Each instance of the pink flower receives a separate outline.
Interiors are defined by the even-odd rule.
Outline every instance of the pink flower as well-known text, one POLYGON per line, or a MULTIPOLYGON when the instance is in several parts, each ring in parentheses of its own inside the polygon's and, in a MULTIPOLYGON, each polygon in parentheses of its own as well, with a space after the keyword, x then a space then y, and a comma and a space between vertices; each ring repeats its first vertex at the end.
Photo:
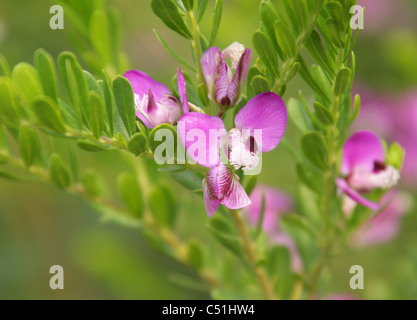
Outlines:
POLYGON ((156 81, 145 73, 137 70, 133 70, 127 71, 124 75, 129 81, 133 87, 136 109, 136 116, 149 128, 153 128, 163 123, 176 124, 179 118, 185 113, 189 111, 186 89, 186 85, 184 77, 179 68, 178 70, 178 89, 181 101, 179 101, 165 85, 156 81))
POLYGON ((234 106, 239 101, 241 90, 245 82, 249 67, 251 53, 250 49, 245 49, 242 44, 235 42, 222 52, 216 47, 212 47, 205 51, 201 59, 201 64, 208 89, 209 97, 220 106, 224 109, 225 108, 234 106), (231 62, 231 68, 226 64, 225 59, 228 58, 231 62), (232 69, 236 70, 233 76, 232 69))
POLYGON ((260 154, 274 149, 280 142, 285 132, 287 119, 286 107, 282 99, 274 93, 269 92, 260 94, 249 101, 238 113, 235 118, 235 127, 226 132, 225 125, 219 117, 193 112, 184 114, 178 123, 178 133, 188 155, 199 164, 211 168, 203 182, 203 186, 205 206, 208 215, 212 216, 217 210, 220 203, 231 209, 240 209, 250 204, 249 198, 240 183, 238 176, 233 173, 232 169, 252 170, 258 166, 260 154), (220 156, 226 159, 226 163, 230 164, 232 168, 226 167, 220 156))
POLYGON ((287 247, 291 255, 292 261, 292 269, 299 272, 302 268, 302 262, 296 246, 292 238, 280 228, 280 220, 281 216, 291 212, 294 208, 292 199, 286 194, 274 188, 263 185, 258 185, 253 191, 250 197, 251 203, 245 210, 249 220, 252 225, 256 226, 260 217, 262 205, 262 197, 265 196, 265 209, 262 227, 264 231, 268 234, 272 243, 287 247))
POLYGON ((378 210, 380 205, 363 197, 362 195, 370 192, 375 189, 390 189, 398 183, 400 177, 399 173, 394 167, 385 165, 385 151, 381 141, 378 136, 369 131, 359 131, 352 135, 346 142, 343 149, 343 155, 341 173, 345 178, 338 178, 336 182, 339 188, 349 197, 356 202, 373 210, 378 210))

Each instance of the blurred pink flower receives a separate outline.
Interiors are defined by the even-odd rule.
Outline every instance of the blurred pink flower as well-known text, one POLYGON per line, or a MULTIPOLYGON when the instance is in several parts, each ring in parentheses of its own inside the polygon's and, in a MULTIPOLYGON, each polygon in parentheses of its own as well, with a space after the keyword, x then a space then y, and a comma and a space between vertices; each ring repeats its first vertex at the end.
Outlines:
POLYGON ((399 98, 382 93, 373 93, 369 90, 363 87, 359 87, 356 91, 361 95, 362 105, 360 113, 353 127, 357 130, 365 129, 369 129, 375 132, 390 142, 398 142, 406 151, 405 159, 402 174, 401 184, 410 187, 414 187, 417 181, 417 125, 417 91, 404 95, 399 98))
POLYGON ((400 194, 395 194, 387 207, 384 211, 368 221, 355 233, 352 239, 352 244, 359 247, 363 247, 385 243, 396 237, 399 231, 402 218, 409 206, 409 200, 406 195, 400 194))
POLYGON ((262 185, 258 185, 251 194, 250 198, 252 202, 251 205, 244 209, 251 224, 255 226, 257 225, 261 212, 263 194, 265 198, 265 209, 264 218, 262 226, 263 230, 268 234, 272 243, 287 247, 290 253, 292 262, 292 269, 295 271, 301 271, 302 267, 302 262, 295 244, 292 238, 280 228, 280 217, 285 214, 290 213, 294 207, 292 199, 287 194, 269 186, 262 185))

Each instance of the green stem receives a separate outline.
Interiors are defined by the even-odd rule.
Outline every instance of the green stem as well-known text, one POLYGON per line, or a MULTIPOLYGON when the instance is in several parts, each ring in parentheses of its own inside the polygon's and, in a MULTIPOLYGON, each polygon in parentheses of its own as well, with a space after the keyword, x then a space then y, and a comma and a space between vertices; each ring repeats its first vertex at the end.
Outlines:
POLYGON ((189 22, 191 26, 193 37, 191 41, 192 46, 194 54, 198 68, 197 77, 198 84, 205 83, 204 76, 202 68, 200 61, 201 60, 202 52, 200 38, 200 30, 193 11, 192 10, 187 12, 187 14, 189 22))
POLYGON ((271 282, 268 278, 265 271, 262 267, 257 265, 258 258, 248 233, 244 222, 241 216, 240 211, 236 210, 230 210, 230 212, 238 230, 241 237, 242 244, 247 258, 256 277, 259 283, 263 293, 266 299, 271 300, 275 300, 277 299, 274 292, 271 282))

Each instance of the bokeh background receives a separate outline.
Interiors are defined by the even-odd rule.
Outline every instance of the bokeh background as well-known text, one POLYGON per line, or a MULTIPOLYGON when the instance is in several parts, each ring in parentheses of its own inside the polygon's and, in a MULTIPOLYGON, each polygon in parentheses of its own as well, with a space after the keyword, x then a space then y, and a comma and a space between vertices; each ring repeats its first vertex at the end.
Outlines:
MULTIPOLYGON (((180 284, 196 278, 192 272, 156 251, 146 243, 140 231, 104 221, 84 200, 57 190, 51 185, 35 182, 16 183, 0 179, 0 299, 194 299, 210 297, 204 285, 189 289, 180 284), (65 273, 65 289, 54 291, 49 288, 49 267, 56 264, 63 266, 65 273)), ((379 133, 389 142, 398 141, 407 149, 405 178, 401 183, 402 200, 405 205, 395 236, 382 243, 350 246, 334 259, 323 296, 342 294, 362 299, 417 299, 417 216, 414 204, 417 179, 417 2, 413 0, 364 0, 358 2, 366 7, 365 28, 360 33, 356 49, 357 73, 354 92, 362 93, 363 108, 355 127, 359 129, 370 129, 379 133), (363 265, 365 272, 365 290, 353 291, 349 288, 350 266, 363 265)), ((178 64, 162 49, 153 32, 153 27, 183 56, 191 58, 191 51, 188 43, 165 27, 152 13, 148 0, 120 0, 109 2, 121 12, 123 45, 133 68, 145 71, 161 82, 170 83, 178 64)), ((66 37, 66 30, 50 30, 49 25, 49 7, 55 3, 48 1, 0 0, 0 52, 4 54, 12 65, 25 61, 31 62, 35 50, 42 47, 56 57, 60 52, 74 49, 66 37)), ((260 1, 250 0, 226 0, 216 46, 224 48, 236 40, 251 48, 251 35, 259 26, 258 8, 260 1)), ((280 147, 263 157, 263 170, 258 181, 296 195, 297 179, 294 164, 284 147, 280 147)), ((206 217, 201 199, 194 195, 185 192, 172 181, 173 189, 181 206, 181 214, 184 225, 181 237, 185 239, 201 234, 207 238, 206 217)), ((131 160, 120 154, 111 152, 98 155, 80 151, 78 159, 83 168, 93 167, 103 174, 111 193, 117 173, 129 168, 131 160)), ((287 100, 305 86, 297 76, 288 89, 285 98, 287 100)), ((291 122, 287 134, 290 141, 297 141, 299 134, 291 122)), ((207 33, 210 29, 211 14, 206 14, 202 27, 207 33)), ((210 1, 208 10, 212 9, 214 1, 210 1)))

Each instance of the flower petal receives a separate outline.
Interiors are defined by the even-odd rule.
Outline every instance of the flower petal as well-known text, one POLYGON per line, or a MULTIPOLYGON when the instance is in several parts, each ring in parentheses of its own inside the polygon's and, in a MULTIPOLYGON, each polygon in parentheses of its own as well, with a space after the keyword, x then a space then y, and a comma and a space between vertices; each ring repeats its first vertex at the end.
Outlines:
POLYGON ((186 86, 186 82, 184 76, 178 67, 178 89, 182 105, 182 110, 184 114, 189 112, 189 108, 187 96, 186 86))
POLYGON ((152 90, 155 100, 158 101, 166 95, 170 95, 172 94, 168 87, 161 83, 156 81, 151 77, 145 73, 138 70, 130 70, 123 75, 128 79, 132 86, 133 91, 140 96, 141 99, 144 94, 148 94, 148 90, 152 90))
POLYGON ((149 89, 148 96, 148 104, 144 111, 146 112, 145 116, 151 126, 154 127, 164 123, 170 123, 170 120, 171 114, 170 110, 166 108, 162 105, 157 105, 154 98, 153 92, 149 89))
POLYGON ((248 196, 246 192, 240 183, 238 176, 230 172, 230 171, 225 165, 221 164, 217 167, 218 169, 218 178, 217 178, 220 197, 220 203, 228 208, 233 210, 240 209, 246 207, 252 203, 248 196))
MULTIPOLYGON (((253 130, 258 129, 262 130, 262 139, 261 143, 262 147, 262 152, 268 152, 274 149, 280 142, 286 130, 287 118, 287 112, 285 104, 279 96, 271 92, 266 92, 258 95, 250 100, 238 113, 235 118, 236 127, 241 130, 250 128, 252 136, 256 137, 253 130)), ((260 140, 256 142, 260 145, 260 140)))
POLYGON ((195 112, 191 112, 183 115, 178 122, 178 132, 181 140, 184 145, 186 150, 191 158, 202 166, 211 167, 217 166, 220 162, 219 150, 223 139, 225 139, 226 131, 223 121, 217 117, 195 112), (198 150, 196 155, 194 148, 198 150), (189 150, 191 146, 193 150, 189 150), (198 154, 201 150, 202 154, 198 154))
POLYGON ((246 49, 240 59, 237 66, 235 73, 231 82, 228 88, 228 96, 230 100, 230 104, 233 105, 238 101, 236 101, 246 80, 247 75, 250 63, 251 52, 250 49, 246 49))
POLYGON ((379 209, 380 205, 363 197, 356 191, 348 186, 348 185, 344 179, 338 178, 336 181, 337 186, 347 195, 354 201, 375 211, 379 209))
POLYGON ((369 172, 373 172, 375 161, 384 162, 385 158, 385 152, 380 139, 377 135, 369 131, 359 131, 352 135, 346 142, 343 148, 343 155, 341 171, 342 175, 349 175, 354 170, 369 172))
POLYGON ((215 180, 215 182, 211 181, 211 178, 214 176, 210 174, 211 169, 208 174, 207 178, 203 179, 202 183, 203 187, 203 193, 205 208, 208 216, 211 217, 217 210, 220 202, 216 195, 216 191, 213 189, 217 188, 217 184, 215 180))
POLYGON ((218 77, 218 72, 220 64, 224 61, 223 55, 217 47, 211 47, 204 52, 201 58, 201 65, 208 89, 209 94, 213 99, 215 96, 215 84, 218 77))

